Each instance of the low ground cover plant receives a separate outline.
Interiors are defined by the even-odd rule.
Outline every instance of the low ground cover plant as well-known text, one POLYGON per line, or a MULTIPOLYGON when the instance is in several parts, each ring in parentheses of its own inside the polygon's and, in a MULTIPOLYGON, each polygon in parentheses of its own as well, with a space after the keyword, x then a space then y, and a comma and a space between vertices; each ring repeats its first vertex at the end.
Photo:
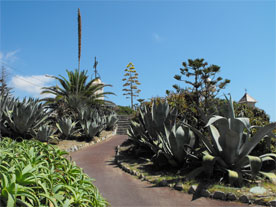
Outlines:
POLYGON ((108 205, 107 201, 101 196, 97 188, 92 184, 92 180, 78 167, 75 164, 64 157, 67 153, 58 149, 53 146, 34 140, 27 140, 15 141, 9 138, 3 138, 0 142, 0 152, 1 156, 0 165, 0 190, 1 188, 0 197, 1 206, 15 207, 20 206, 36 207, 43 206, 81 206, 98 206, 100 207, 108 205))

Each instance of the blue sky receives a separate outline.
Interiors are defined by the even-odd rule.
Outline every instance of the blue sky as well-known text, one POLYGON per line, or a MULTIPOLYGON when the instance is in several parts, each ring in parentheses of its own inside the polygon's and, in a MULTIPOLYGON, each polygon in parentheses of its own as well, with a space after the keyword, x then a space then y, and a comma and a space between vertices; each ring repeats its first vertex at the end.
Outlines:
POLYGON ((233 99, 237 101, 242 97, 246 88, 250 95, 258 101, 256 106, 265 110, 270 116, 272 120, 276 121, 276 80, 275 59, 276 55, 275 28, 275 1, 262 0, 258 1, 196 1, 71 1, 0 1, 1 17, 0 63, 9 68, 10 84, 14 89, 15 96, 30 96, 39 97, 40 87, 57 84, 44 75, 66 75, 65 69, 71 70, 77 68, 77 9, 80 8, 82 19, 82 46, 81 69, 87 69, 91 75, 95 55, 99 61, 98 68, 103 83, 112 84, 112 88, 104 89, 118 94, 108 98, 120 105, 130 105, 129 101, 122 94, 122 80, 125 67, 129 62, 133 62, 139 75, 141 93, 140 98, 147 99, 158 96, 165 96, 166 89, 172 89, 172 85, 180 83, 172 77, 178 73, 183 61, 188 59, 203 58, 210 64, 215 64, 221 67, 220 77, 231 79, 231 82, 223 92, 232 94, 233 99))

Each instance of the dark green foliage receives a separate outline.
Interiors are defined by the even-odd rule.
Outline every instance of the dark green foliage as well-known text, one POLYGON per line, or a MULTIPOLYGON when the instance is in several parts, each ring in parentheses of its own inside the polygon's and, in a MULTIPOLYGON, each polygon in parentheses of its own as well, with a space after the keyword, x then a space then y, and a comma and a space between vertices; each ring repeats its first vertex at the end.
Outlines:
POLYGON ((30 98, 28 99, 25 98, 22 102, 15 99, 6 99, 6 108, 3 109, 3 122, 2 120, 3 131, 7 133, 13 137, 19 137, 30 138, 36 135, 36 130, 43 124, 48 120, 49 114, 38 100, 30 98))
POLYGON ((0 152, 1 156, 0 169, 0 203, 4 206, 13 207, 26 206, 30 207, 47 206, 56 207, 60 206, 97 207, 103 207, 108 205, 107 201, 102 197, 97 188, 93 185, 91 180, 87 175, 83 173, 83 170, 64 157, 68 154, 50 145, 45 144, 38 141, 30 140, 24 140, 20 142, 16 142, 9 138, 3 138, 0 142, 0 152))
POLYGON ((130 115, 135 114, 135 112, 131 107, 125 106, 118 106, 120 105, 116 106, 115 110, 118 115, 130 115))
POLYGON ((53 97, 45 98, 40 101, 45 101, 49 108, 56 110, 60 117, 62 116, 76 113, 77 108, 84 106, 84 105, 93 106, 106 104, 112 102, 102 99, 107 95, 115 94, 111 92, 104 92, 100 91, 105 87, 112 85, 108 85, 100 83, 98 78, 90 80, 88 78, 87 71, 80 71, 76 70, 74 71, 70 71, 66 70, 68 77, 68 79, 63 76, 59 75, 59 77, 53 76, 49 76, 51 77, 59 82, 60 86, 56 85, 57 86, 45 87, 43 89, 42 94, 50 94, 55 96, 53 97))
MULTIPOLYGON (((182 63, 183 67, 180 70, 181 75, 175 75, 174 77, 176 80, 183 81, 189 86, 188 90, 193 93, 193 97, 197 106, 203 100, 203 107, 205 114, 208 108, 212 103, 212 99, 219 93, 221 89, 224 89, 227 84, 231 81, 227 79, 223 80, 222 77, 216 77, 217 73, 220 71, 220 67, 216 65, 212 65, 208 66, 208 62, 204 62, 204 59, 196 59, 194 60, 188 59, 188 63, 184 62, 182 63), (182 79, 182 76, 186 76, 185 80, 182 79), (194 80, 189 80, 191 76, 194 80)), ((174 86, 178 93, 182 90, 179 86, 175 85, 174 86)))
POLYGON ((201 172, 205 172, 206 176, 212 176, 214 171, 215 170, 224 171, 229 182, 234 185, 237 184, 241 184, 244 178, 250 179, 254 179, 258 176, 264 176, 268 178, 273 182, 276 183, 276 176, 268 172, 264 172, 264 165, 270 166, 269 171, 276 169, 276 154, 271 153, 265 154, 263 153, 259 156, 254 156, 250 155, 251 152, 264 137, 276 128, 276 123, 272 123, 262 127, 251 126, 250 123, 249 118, 245 117, 236 117, 234 107, 231 99, 227 101, 227 110, 224 110, 224 116, 216 115, 211 117, 206 125, 210 131, 210 140, 199 132, 199 131, 192 127, 191 127, 201 140, 207 150, 204 154, 202 162, 202 166, 194 170, 191 174, 195 176, 201 172), (251 133, 253 128, 257 128, 255 133, 251 133))
POLYGON ((155 164, 159 166, 170 165, 174 167, 180 167, 187 162, 189 158, 196 156, 192 155, 196 138, 193 132, 187 127, 182 125, 182 121, 177 120, 177 114, 176 110, 170 107, 167 102, 160 102, 154 101, 152 106, 144 105, 141 106, 137 117, 131 121, 131 125, 128 131, 129 137, 137 147, 139 151, 140 146, 151 151, 153 155, 152 160, 155 164))

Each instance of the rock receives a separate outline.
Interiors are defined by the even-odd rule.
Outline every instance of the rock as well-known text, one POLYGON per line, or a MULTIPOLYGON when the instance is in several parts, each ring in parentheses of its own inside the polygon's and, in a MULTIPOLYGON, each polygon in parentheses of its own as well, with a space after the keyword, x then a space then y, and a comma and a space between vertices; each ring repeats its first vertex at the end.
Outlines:
POLYGON ((166 180, 161 180, 163 181, 159 182, 159 186, 167 186, 167 184, 168 184, 166 180))
POLYGON ((276 200, 271 201, 269 202, 270 206, 275 207, 276 207, 276 200))
POLYGON ((193 185, 189 188, 188 193, 189 194, 194 194, 196 192, 196 188, 198 188, 194 185, 193 185))
POLYGON ((258 194, 262 194, 266 193, 266 189, 262 187, 258 186, 251 188, 250 191, 251 193, 258 194))
MULTIPOLYGON (((261 205, 266 205, 267 203, 262 199, 257 199, 253 201, 254 204, 261 205)), ((275 206, 276 206, 276 205, 275 204, 275 206)))
POLYGON ((204 189, 201 191, 201 196, 203 197, 207 197, 207 198, 211 196, 211 194, 208 190, 204 189))
POLYGON ((213 194, 213 198, 216 199, 222 200, 226 200, 226 196, 224 192, 218 191, 217 191, 213 194))
POLYGON ((175 184, 174 189, 179 190, 177 191, 182 191, 183 189, 183 187, 182 183, 179 182, 175 184))
POLYGON ((243 196, 239 197, 239 201, 243 203, 249 203, 250 202, 248 197, 245 195, 241 195, 243 196))
POLYGON ((235 194, 231 193, 227 193, 226 195, 226 199, 230 201, 234 201, 238 199, 237 198, 235 194))

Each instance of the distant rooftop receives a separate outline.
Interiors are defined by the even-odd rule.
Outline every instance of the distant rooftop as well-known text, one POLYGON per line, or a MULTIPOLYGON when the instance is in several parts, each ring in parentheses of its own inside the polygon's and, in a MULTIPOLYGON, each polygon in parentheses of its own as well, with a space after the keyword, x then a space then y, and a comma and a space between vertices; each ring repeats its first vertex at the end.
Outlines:
POLYGON ((257 101, 247 93, 245 93, 243 97, 239 100, 239 103, 256 103, 257 101))

